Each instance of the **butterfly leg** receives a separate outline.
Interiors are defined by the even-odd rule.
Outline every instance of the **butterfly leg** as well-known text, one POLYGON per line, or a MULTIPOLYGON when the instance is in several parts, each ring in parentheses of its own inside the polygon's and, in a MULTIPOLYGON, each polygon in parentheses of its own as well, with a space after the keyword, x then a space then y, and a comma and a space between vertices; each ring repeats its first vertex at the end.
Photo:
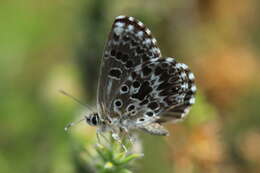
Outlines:
POLYGON ((119 143, 126 153, 127 151, 127 149, 125 145, 123 144, 121 139, 119 135, 117 134, 119 133, 113 132, 112 133, 112 138, 119 143))
POLYGON ((127 128, 120 128, 121 132, 123 132, 124 133, 124 137, 125 135, 131 144, 132 145, 133 145, 136 139, 130 134, 127 128))
POLYGON ((98 143, 101 144, 101 140, 100 135, 104 140, 105 138, 105 141, 109 143, 109 140, 103 135, 102 130, 103 129, 98 128, 96 132, 96 135, 98 143))

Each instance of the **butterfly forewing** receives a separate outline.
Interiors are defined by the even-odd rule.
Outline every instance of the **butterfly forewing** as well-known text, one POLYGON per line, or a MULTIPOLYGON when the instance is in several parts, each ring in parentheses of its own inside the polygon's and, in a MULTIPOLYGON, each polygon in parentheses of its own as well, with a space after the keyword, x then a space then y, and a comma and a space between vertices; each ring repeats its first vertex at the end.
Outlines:
POLYGON ((121 116, 117 111, 115 112, 112 107, 116 103, 120 108, 120 101, 115 103, 115 99, 117 98, 118 94, 120 95, 119 89, 133 70, 139 65, 144 63, 152 59, 157 58, 161 56, 159 48, 156 45, 156 41, 151 35, 151 31, 141 22, 133 18, 134 17, 118 16, 112 25, 112 29, 105 47, 101 68, 98 90, 98 102, 100 114, 103 116, 106 115, 111 117, 116 116, 121 116))

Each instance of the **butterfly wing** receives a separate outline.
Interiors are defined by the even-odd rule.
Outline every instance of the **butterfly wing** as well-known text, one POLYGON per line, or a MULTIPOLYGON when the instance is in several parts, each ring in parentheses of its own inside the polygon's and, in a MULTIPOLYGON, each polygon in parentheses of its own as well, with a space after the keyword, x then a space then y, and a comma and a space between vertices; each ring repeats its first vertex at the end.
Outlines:
MULTIPOLYGON (((121 116, 114 112, 112 106, 115 99, 119 93, 117 92, 125 80, 129 75, 132 70, 137 66, 150 60, 161 56, 160 50, 156 45, 156 40, 152 37, 149 29, 145 27, 143 23, 137 20, 132 17, 122 16, 118 16, 113 23, 111 31, 107 42, 105 48, 102 62, 98 88, 98 93, 97 100, 99 108, 100 114, 102 116, 108 115, 112 117, 117 116, 121 116)), ((117 104, 121 104, 118 101, 117 104)))
POLYGON ((154 122, 158 122, 159 123, 175 119, 179 119, 183 118, 188 109, 194 102, 195 87, 194 82, 194 76, 185 64, 177 63, 174 58, 159 58, 155 59, 152 59, 135 67, 134 69, 122 84, 116 94, 111 106, 113 111, 126 117, 128 121, 128 125, 142 128, 154 122), (120 104, 116 103, 120 102, 120 104))

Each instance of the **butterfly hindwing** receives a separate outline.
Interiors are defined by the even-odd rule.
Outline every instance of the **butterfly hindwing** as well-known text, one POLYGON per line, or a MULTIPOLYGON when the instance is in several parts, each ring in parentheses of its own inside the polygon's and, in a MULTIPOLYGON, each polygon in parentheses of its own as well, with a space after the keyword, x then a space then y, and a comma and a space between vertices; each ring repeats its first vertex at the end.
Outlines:
POLYGON ((184 114, 194 102, 194 96, 195 92, 193 83, 194 79, 194 75, 188 69, 187 65, 181 63, 177 63, 174 58, 156 58, 148 61, 135 67, 134 69, 121 85, 111 105, 113 112, 126 116, 130 120, 138 127, 143 127, 153 122, 163 122, 166 120, 178 119, 183 118, 184 114), (120 102, 120 104, 116 103, 120 102))
POLYGON ((111 116, 116 116, 111 108, 112 102, 116 97, 117 92, 125 80, 130 74, 131 71, 137 66, 150 60, 161 56, 159 48, 156 45, 156 40, 152 36, 150 30, 141 22, 137 20, 132 17, 122 16, 118 16, 115 20, 112 26, 112 29, 105 47, 101 68, 98 90, 98 104, 100 107, 101 115, 105 114, 109 114, 111 116))

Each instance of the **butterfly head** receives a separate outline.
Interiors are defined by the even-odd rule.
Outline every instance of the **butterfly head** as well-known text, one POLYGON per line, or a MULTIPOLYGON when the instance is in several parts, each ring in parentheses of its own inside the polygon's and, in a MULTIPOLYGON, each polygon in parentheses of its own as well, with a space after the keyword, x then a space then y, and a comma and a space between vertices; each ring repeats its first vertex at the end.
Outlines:
POLYGON ((100 126, 101 124, 101 120, 99 114, 96 112, 90 114, 86 116, 85 117, 86 123, 91 126, 100 126))

